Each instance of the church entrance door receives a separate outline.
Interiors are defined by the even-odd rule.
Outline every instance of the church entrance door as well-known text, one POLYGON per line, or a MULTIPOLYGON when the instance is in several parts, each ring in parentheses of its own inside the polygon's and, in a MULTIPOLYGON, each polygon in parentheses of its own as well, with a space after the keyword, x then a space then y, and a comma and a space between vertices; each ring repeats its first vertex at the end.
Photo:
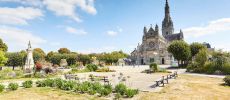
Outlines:
POLYGON ((142 57, 141 61, 141 65, 144 65, 144 59, 142 57))
POLYGON ((165 61, 163 57, 162 60, 162 64, 165 64, 165 61))

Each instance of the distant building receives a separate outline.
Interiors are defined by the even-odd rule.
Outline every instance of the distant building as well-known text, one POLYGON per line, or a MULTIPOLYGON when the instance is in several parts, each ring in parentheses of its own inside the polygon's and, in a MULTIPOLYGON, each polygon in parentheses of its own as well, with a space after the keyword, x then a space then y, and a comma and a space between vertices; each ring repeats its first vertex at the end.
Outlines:
POLYGON ((212 48, 210 44, 205 42, 203 42, 203 44, 208 50, 209 51, 215 51, 215 48, 212 48))
POLYGON ((24 70, 30 69, 29 70, 33 69, 35 64, 34 65, 33 54, 33 49, 32 49, 30 41, 29 42, 27 52, 27 56, 24 68, 24 70))
POLYGON ((144 27, 143 32, 142 44, 138 44, 137 48, 131 53, 131 58, 135 64, 141 65, 153 63, 162 64, 171 64, 174 60, 173 56, 169 53, 168 54, 167 48, 172 41, 177 40, 183 40, 184 38, 182 30, 181 29, 179 33, 174 33, 174 27, 173 22, 170 15, 170 9, 169 7, 168 0, 166 0, 165 9, 165 16, 162 23, 162 37, 160 34, 158 25, 154 25, 156 26, 153 28, 152 24, 148 30, 146 27, 144 27))

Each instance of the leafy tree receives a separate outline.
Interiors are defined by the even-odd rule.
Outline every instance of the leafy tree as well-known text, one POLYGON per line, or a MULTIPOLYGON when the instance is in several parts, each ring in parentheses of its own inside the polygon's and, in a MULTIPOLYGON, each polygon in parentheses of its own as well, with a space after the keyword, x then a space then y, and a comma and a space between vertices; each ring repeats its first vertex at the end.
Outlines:
POLYGON ((195 59, 196 63, 199 63, 197 64, 201 67, 204 67, 205 62, 208 60, 208 54, 206 49, 201 49, 198 53, 199 54, 196 54, 195 59))
POLYGON ((195 42, 196 43, 192 43, 190 46, 191 52, 191 56, 193 57, 198 53, 200 53, 198 52, 202 49, 205 49, 206 48, 203 44, 195 42))
POLYGON ((50 61, 52 56, 56 53, 52 51, 51 51, 46 55, 45 59, 48 61, 50 61))
POLYGON ((77 61, 79 61, 83 63, 83 65, 85 65, 91 63, 91 59, 89 55, 79 54, 77 57, 77 61))
POLYGON ((64 55, 60 54, 56 53, 58 54, 53 54, 53 55, 49 57, 51 58, 49 58, 51 63, 59 65, 61 60, 62 58, 63 60, 63 56, 64 55))
POLYGON ((6 44, 4 43, 3 42, 1 38, 0 41, 0 50, 6 52, 8 51, 8 48, 6 44))
POLYGON ((178 60, 178 64, 179 66, 187 64, 188 64, 188 61, 191 55, 190 47, 189 46, 186 42, 182 41, 181 41, 175 40, 177 41, 173 41, 168 48, 168 52, 173 53, 171 54, 175 57, 174 58, 178 60), (180 64, 181 61, 181 65, 180 64))
POLYGON ((65 54, 65 59, 66 59, 69 66, 72 65, 74 65, 76 63, 77 59, 77 54, 65 54))
POLYGON ((40 48, 35 48, 33 51, 33 55, 34 61, 35 63, 39 61, 45 60, 45 56, 46 56, 45 52, 40 48))
POLYGON ((0 50, 0 66, 4 66, 5 62, 6 64, 8 59, 5 57, 5 53, 4 52, 0 50))
POLYGON ((128 54, 126 54, 121 51, 113 51, 115 52, 107 53, 103 53, 99 54, 96 56, 99 61, 103 61, 108 64, 117 63, 120 58, 124 58, 128 57, 128 54))
POLYGON ((64 54, 69 54, 71 51, 69 49, 65 48, 60 48, 58 51, 59 53, 64 54))
POLYGON ((15 67, 20 66, 22 67, 24 64, 25 60, 24 59, 25 55, 23 55, 23 54, 19 52, 14 52, 16 53, 7 53, 6 56, 8 59, 7 63, 5 64, 8 66, 12 66, 14 71, 15 67))

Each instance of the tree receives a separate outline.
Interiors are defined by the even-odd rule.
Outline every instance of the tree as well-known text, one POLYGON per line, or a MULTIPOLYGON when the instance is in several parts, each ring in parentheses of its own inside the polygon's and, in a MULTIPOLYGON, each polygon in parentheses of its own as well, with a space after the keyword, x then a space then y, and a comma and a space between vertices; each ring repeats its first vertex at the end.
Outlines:
POLYGON ((56 53, 52 51, 51 51, 46 55, 45 59, 48 61, 50 61, 52 56, 56 53))
POLYGON ((198 53, 200 53, 198 52, 202 49, 205 49, 206 48, 203 44, 195 42, 196 43, 192 43, 190 46, 191 52, 191 56, 193 57, 198 53))
POLYGON ((5 57, 5 53, 4 52, 0 50, 0 66, 4 66, 4 64, 6 64, 8 59, 5 57))
POLYGON ((128 54, 125 53, 121 51, 114 51, 110 53, 103 53, 96 55, 96 56, 99 61, 103 61, 107 64, 111 64, 110 65, 113 63, 117 63, 120 58, 124 58, 128 57, 128 54))
POLYGON ((3 42, 1 38, 0 41, 0 50, 6 52, 8 51, 8 48, 6 44, 4 43, 3 42))
POLYGON ((33 51, 33 58, 35 63, 39 61, 45 60, 45 56, 46 56, 45 52, 40 48, 35 48, 33 51))
POLYGON ((24 62, 24 58, 25 54, 24 56, 23 54, 19 52, 14 52, 16 53, 7 53, 6 56, 8 59, 7 63, 5 64, 8 66, 12 66, 14 71, 15 67, 20 66, 22 67, 23 66, 25 61, 24 62))
POLYGON ((64 54, 65 59, 66 59, 69 66, 72 65, 76 64, 77 58, 77 54, 64 54))
POLYGON ((69 54, 71 51, 69 49, 65 48, 60 48, 58 51, 59 53, 64 54, 69 54))
POLYGON ((54 64, 55 66, 55 64, 58 65, 60 64, 61 59, 63 59, 63 55, 58 53, 55 54, 51 55, 53 56, 50 56, 49 60, 50 58, 50 62, 54 64))
POLYGON ((178 60, 178 64, 179 66, 187 64, 188 64, 188 61, 191 55, 190 47, 189 46, 186 42, 177 40, 175 41, 173 41, 168 48, 168 52, 171 53, 173 53, 171 54, 175 57, 174 58, 178 60), (181 61, 181 65, 180 64, 181 61))
POLYGON ((197 62, 200 67, 204 67, 205 62, 208 60, 208 54, 206 49, 203 49, 199 50, 198 54, 196 54, 195 58, 196 64, 197 62))
POLYGON ((79 54, 77 57, 77 61, 79 61, 83 63, 83 65, 85 65, 91 63, 91 59, 89 55, 87 55, 79 54))

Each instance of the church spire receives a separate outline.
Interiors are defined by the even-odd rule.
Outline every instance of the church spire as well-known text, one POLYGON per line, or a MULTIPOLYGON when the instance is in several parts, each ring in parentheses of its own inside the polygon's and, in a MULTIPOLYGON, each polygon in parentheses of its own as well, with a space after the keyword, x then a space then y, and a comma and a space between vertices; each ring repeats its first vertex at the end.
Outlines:
POLYGON ((174 33, 174 29, 173 22, 170 15, 170 9, 168 0, 166 0, 165 9, 165 18, 163 19, 162 26, 162 35, 166 38, 170 35, 174 33))
POLYGON ((170 9, 169 5, 168 0, 166 0, 165 9, 165 19, 171 20, 170 19, 170 9))

